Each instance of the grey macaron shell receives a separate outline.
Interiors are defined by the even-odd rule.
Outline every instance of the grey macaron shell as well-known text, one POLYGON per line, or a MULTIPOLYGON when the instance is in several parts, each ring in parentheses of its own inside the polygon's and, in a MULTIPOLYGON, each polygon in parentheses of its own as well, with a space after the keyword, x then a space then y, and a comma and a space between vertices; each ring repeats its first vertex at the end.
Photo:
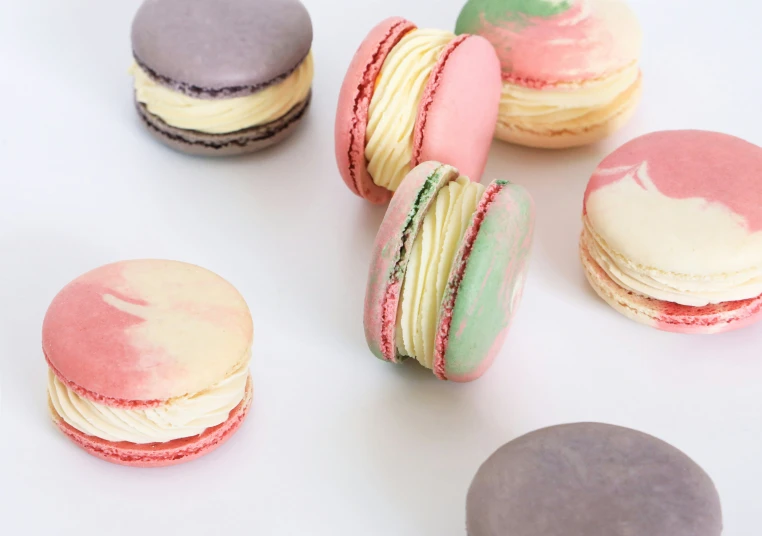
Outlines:
POLYGON ((503 446, 486 461, 477 472, 467 496, 467 529, 469 536, 719 536, 722 531, 722 518, 719 497, 710 477, 684 453, 656 438, 630 429, 595 423, 580 423, 546 428, 523 436, 503 446))
POLYGON ((134 19, 132 29, 132 46, 135 59, 154 79, 173 89, 198 98, 227 98, 251 94, 288 77, 306 57, 311 47, 313 34, 311 20, 305 7, 297 0, 146 0, 139 9, 134 19))
POLYGON ((168 125, 158 117, 150 113, 142 103, 136 103, 138 114, 143 123, 152 136, 174 149, 188 154, 200 156, 235 156, 252 153, 274 145, 290 136, 301 122, 310 104, 311 94, 308 97, 280 118, 268 124, 257 126, 227 134, 211 134, 190 130, 181 129, 168 125))

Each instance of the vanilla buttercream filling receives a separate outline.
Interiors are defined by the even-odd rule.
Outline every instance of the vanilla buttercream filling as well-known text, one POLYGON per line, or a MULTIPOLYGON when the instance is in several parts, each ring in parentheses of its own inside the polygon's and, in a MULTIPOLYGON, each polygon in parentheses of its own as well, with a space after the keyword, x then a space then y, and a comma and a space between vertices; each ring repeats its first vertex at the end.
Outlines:
POLYGON ((174 399, 156 408, 142 409, 121 409, 111 407, 83 398, 60 381, 51 369, 48 373, 48 392, 50 401, 57 414, 69 425, 82 433, 112 442, 129 442, 138 444, 161 443, 198 435, 208 429, 223 423, 229 418, 230 412, 238 406, 244 398, 249 374, 248 359, 240 367, 227 377, 203 392, 174 399))
POLYGON ((394 192, 410 170, 413 151, 414 130, 418 114, 418 107, 432 71, 444 49, 456 36, 451 32, 429 29, 417 29, 407 33, 390 52, 385 60, 376 82, 376 86, 370 103, 367 122, 365 155, 368 171, 376 185, 394 192))
MULTIPOLYGON (((754 298, 762 294, 762 265, 742 271, 699 275, 682 274, 636 263, 609 245, 593 228, 587 216, 583 218, 584 224, 583 241, 592 258, 617 285, 625 289, 650 298, 696 307, 754 298)), ((757 240, 762 247, 762 235, 757 240)))
POLYGON ((203 99, 195 98, 173 90, 158 83, 147 74, 137 63, 133 63, 129 70, 134 78, 135 93, 137 101, 144 104, 149 112, 173 127, 213 134, 229 133, 269 123, 284 116, 287 112, 306 99, 309 93, 313 78, 313 61, 311 51, 297 69, 283 80, 262 90, 243 97, 212 99, 203 99))
POLYGON ((396 346, 400 354, 414 358, 427 368, 433 368, 435 340, 440 309, 453 263, 464 235, 471 222, 485 188, 481 184, 471 182, 465 177, 461 177, 442 188, 438 193, 434 203, 425 216, 421 228, 414 241, 404 278, 398 308, 396 332, 396 346))
POLYGON ((624 104, 622 97, 633 90, 639 81, 640 73, 638 65, 634 63, 624 69, 605 77, 580 84, 565 83, 551 89, 536 89, 507 82, 503 83, 499 112, 500 123, 532 131, 558 130, 589 127, 607 122, 624 104))

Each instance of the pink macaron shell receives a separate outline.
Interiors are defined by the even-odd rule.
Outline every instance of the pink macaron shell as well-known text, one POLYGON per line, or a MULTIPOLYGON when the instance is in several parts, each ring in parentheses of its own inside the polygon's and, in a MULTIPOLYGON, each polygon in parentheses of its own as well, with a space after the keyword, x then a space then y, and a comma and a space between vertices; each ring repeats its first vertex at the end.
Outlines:
POLYGON ((417 27, 411 22, 399 17, 393 17, 383 21, 373 28, 357 50, 351 62, 340 90, 335 125, 335 155, 340 173, 344 181, 353 193, 373 203, 380 204, 385 203, 392 197, 392 192, 376 185, 367 170, 367 162, 365 156, 365 142, 369 108, 378 75, 388 54, 405 35, 417 27))
POLYGON ((223 444, 238 430, 251 407, 252 397, 252 383, 249 377, 244 399, 230 414, 228 419, 220 425, 205 430, 202 434, 188 438, 184 438, 164 443, 146 444, 137 444, 126 442, 111 442, 82 433, 69 425, 51 409, 55 424, 67 437, 91 455, 109 462, 122 465, 148 468, 174 465, 190 461, 209 453, 223 444))
POLYGON ((484 171, 489 150, 497 122, 502 84, 499 61, 494 49, 488 41, 482 37, 465 35, 456 38, 445 48, 432 72, 419 107, 414 134, 413 166, 426 161, 446 162, 458 168, 460 173, 475 181, 479 181, 484 171))
POLYGON ((454 168, 435 162, 425 162, 412 170, 398 188, 389 205, 374 242, 364 307, 364 324, 366 339, 372 352, 382 360, 398 363, 395 341, 396 317, 403 278, 409 254, 427 209, 435 201, 436 193, 445 185, 459 176, 454 168), (426 189, 427 184, 434 175, 438 177, 437 183, 429 183, 430 189, 426 189))
POLYGON ((42 333, 43 352, 51 369, 64 384, 81 396, 98 403, 120 408, 142 408, 159 406, 165 400, 198 392, 224 379, 247 358, 252 336, 252 323, 246 302, 227 281, 200 267, 174 261, 152 260, 134 260, 106 265, 84 274, 63 288, 53 300, 44 319, 42 333))
POLYGON ((691 130, 653 132, 637 138, 623 145, 603 160, 589 182, 584 197, 586 212, 588 198, 592 192, 620 180, 645 162, 648 167, 648 175, 655 187, 665 196, 676 199, 702 198, 709 202, 721 203, 745 219, 751 232, 762 231, 762 148, 734 136, 715 132, 691 130), (619 173, 607 172, 618 169, 619 173))
POLYGON ((617 285, 593 259, 582 240, 580 246, 580 254, 587 278, 593 288, 600 297, 615 309, 631 319, 641 323, 664 331, 688 334, 709 334, 726 332, 746 327, 762 319, 762 296, 750 299, 698 307, 694 307, 653 299, 627 290, 617 285))
POLYGON ((535 211, 532 198, 523 187, 503 181, 493 181, 484 192, 456 255, 439 315, 439 325, 435 339, 434 372, 441 379, 459 382, 468 382, 480 378, 492 364, 503 345, 523 293, 533 236, 535 211))

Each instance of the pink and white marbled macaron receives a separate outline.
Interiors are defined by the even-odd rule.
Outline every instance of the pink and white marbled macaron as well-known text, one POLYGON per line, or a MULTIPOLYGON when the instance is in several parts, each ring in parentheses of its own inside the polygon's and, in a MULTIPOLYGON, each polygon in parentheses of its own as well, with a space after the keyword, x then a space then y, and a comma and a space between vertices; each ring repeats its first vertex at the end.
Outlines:
POLYGON ((234 287, 215 274, 194 265, 164 260, 131 260, 107 265, 86 273, 65 286, 52 301, 43 322, 42 347, 49 366, 48 400, 54 422, 65 435, 92 455, 114 463, 144 467, 169 465, 192 460, 218 447, 238 429, 251 406, 252 394, 249 366, 253 329, 247 304, 234 287))
POLYGON ((688 333, 713 333, 740 328, 762 318, 762 148, 735 137, 713 132, 684 130, 656 132, 632 140, 604 159, 592 176, 585 193, 583 215, 584 226, 580 246, 581 257, 588 280, 599 295, 613 307, 630 318, 663 330, 688 333))

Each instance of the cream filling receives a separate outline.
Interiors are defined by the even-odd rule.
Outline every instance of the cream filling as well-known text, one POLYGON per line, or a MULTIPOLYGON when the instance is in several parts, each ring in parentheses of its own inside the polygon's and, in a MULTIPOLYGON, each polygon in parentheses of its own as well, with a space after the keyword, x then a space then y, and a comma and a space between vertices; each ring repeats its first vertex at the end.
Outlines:
POLYGON ((502 123, 529 130, 556 130, 594 125, 606 122, 619 107, 618 99, 630 90, 638 83, 640 72, 637 63, 609 76, 579 85, 575 84, 564 84, 555 89, 535 89, 510 83, 504 82, 500 101, 499 116, 502 123))
POLYGON ((610 247, 602 237, 594 231, 586 215, 583 219, 584 224, 583 239, 592 258, 617 285, 625 289, 650 298, 690 306, 698 307, 726 302, 753 298, 762 294, 762 267, 736 273, 723 273, 714 275, 694 276, 670 272, 653 267, 641 266, 629 260, 623 255, 610 247))
POLYGON ((471 182, 465 177, 461 177, 442 188, 438 193, 433 207, 427 212, 414 242, 404 279, 398 308, 396 332, 397 351, 402 355, 413 357, 430 370, 433 366, 434 348, 439 311, 452 266, 461 241, 472 219, 485 188, 481 184, 471 182))
POLYGON ((417 29, 408 33, 391 51, 385 60, 376 82, 376 87, 369 106, 365 153, 367 168, 375 184, 394 192, 411 169, 414 132, 419 106, 430 75, 443 50, 455 37, 453 33, 439 30, 417 29))
POLYGON ((56 413, 68 424, 82 433, 112 442, 126 441, 137 444, 160 443, 198 435, 207 429, 221 424, 227 420, 231 411, 244 399, 249 373, 248 360, 231 375, 203 392, 174 399, 159 407, 147 409, 117 409, 85 399, 63 384, 50 369, 48 376, 48 394, 56 413))
POLYGON ((255 93, 242 97, 215 99, 199 99, 177 92, 155 82, 137 63, 133 63, 128 72, 133 75, 136 99, 145 105, 149 112, 174 127, 214 134, 221 134, 234 132, 255 126, 267 124, 283 116, 295 106, 306 99, 311 87, 313 76, 313 61, 311 52, 292 74, 280 82, 255 93))

